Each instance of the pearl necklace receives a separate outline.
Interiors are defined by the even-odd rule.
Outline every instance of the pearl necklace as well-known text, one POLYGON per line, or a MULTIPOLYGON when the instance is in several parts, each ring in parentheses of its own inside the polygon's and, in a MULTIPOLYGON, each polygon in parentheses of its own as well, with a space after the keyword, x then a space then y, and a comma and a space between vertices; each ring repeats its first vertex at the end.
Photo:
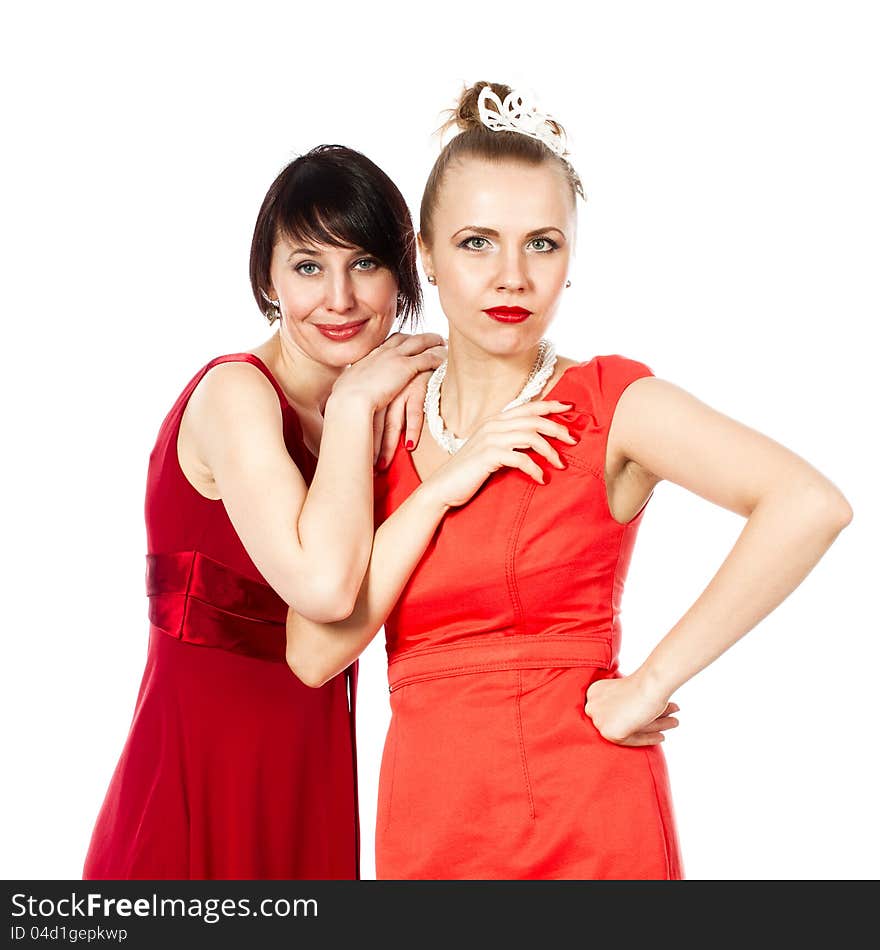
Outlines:
MULTIPOLYGON (((457 437, 447 429, 440 413, 440 390, 446 374, 448 363, 447 359, 433 372, 428 382, 424 405, 424 409, 429 429, 436 442, 450 454, 454 454, 466 443, 467 439, 457 437)), ((530 401, 543 390, 554 370, 557 359, 555 347, 549 340, 541 339, 537 358, 520 393, 501 410, 501 413, 530 401)))

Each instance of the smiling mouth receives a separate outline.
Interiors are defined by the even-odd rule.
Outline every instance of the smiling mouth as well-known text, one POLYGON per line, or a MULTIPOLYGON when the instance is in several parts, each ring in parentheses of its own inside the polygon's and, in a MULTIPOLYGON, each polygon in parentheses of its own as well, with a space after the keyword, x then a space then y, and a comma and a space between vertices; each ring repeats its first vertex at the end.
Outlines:
POLYGON ((521 322, 528 318, 532 312, 524 308, 518 307, 500 306, 498 307, 488 308, 483 311, 491 318, 497 321, 507 323, 516 323, 521 322))
POLYGON ((358 321, 354 321, 342 324, 315 324, 316 328, 323 335, 328 338, 336 340, 346 340, 351 338, 357 334, 367 323, 368 319, 358 321))

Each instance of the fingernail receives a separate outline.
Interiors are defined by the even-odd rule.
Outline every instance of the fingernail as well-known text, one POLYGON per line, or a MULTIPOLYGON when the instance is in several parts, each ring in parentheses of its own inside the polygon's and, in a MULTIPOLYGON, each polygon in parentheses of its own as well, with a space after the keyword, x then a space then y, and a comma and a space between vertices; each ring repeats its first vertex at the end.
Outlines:
POLYGON ((407 450, 412 451, 414 448, 414 441, 412 440, 407 440, 406 442, 406 446, 405 446, 407 450))

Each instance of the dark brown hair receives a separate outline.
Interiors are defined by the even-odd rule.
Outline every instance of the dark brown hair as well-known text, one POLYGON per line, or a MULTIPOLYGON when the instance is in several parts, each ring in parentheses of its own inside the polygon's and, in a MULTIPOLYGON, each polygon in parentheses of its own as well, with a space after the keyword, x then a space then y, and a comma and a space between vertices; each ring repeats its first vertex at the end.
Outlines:
MULTIPOLYGON (((579 194, 583 199, 584 193, 579 176, 565 157, 555 153, 541 140, 515 132, 495 132, 485 126, 479 116, 478 101, 482 89, 488 85, 502 101, 512 92, 511 88, 503 84, 479 82, 463 90, 457 107, 449 111, 450 119, 440 128, 440 133, 456 126, 460 131, 443 148, 428 177, 420 208, 420 229, 423 240, 430 247, 433 238, 432 218, 441 184, 450 165, 460 159, 473 157, 492 162, 510 161, 533 165, 549 162, 557 162, 571 190, 573 201, 579 194)), ((564 130, 560 124, 550 118, 547 125, 551 131, 564 137, 564 130)))
POLYGON ((269 273, 273 249, 280 236, 337 247, 360 247, 373 256, 394 273, 398 284, 398 315, 402 325, 420 314, 422 295, 417 269, 413 223, 408 207, 398 188, 380 168, 358 151, 339 145, 321 145, 290 162, 275 179, 265 196, 256 221, 250 253, 250 283, 259 308, 272 323, 278 312, 267 303, 263 295, 270 285, 269 273))

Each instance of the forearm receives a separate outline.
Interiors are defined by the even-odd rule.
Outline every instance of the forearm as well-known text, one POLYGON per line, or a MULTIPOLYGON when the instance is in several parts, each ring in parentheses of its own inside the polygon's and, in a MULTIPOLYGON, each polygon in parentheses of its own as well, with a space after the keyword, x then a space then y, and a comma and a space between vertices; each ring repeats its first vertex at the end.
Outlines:
POLYGON ((287 660, 294 672, 308 685, 319 686, 347 667, 367 646, 385 621, 430 542, 437 527, 448 507, 434 498, 423 485, 411 495, 376 532, 369 565, 353 613, 347 619, 332 623, 314 622, 290 610, 287 622, 287 660))
POLYGON ((759 503, 754 509, 729 555, 696 602, 661 641, 635 673, 650 691, 666 697, 711 663, 754 627, 789 595, 810 572, 849 520, 847 503, 827 494, 808 492, 786 495, 782 493, 759 503))
POLYGON ((308 561, 310 575, 315 585, 322 586, 325 577, 327 587, 348 592, 347 605, 351 607, 367 568, 373 539, 373 407, 364 400, 339 400, 335 402, 332 397, 327 403, 319 456, 315 472, 297 521, 297 536, 303 555, 308 561))

